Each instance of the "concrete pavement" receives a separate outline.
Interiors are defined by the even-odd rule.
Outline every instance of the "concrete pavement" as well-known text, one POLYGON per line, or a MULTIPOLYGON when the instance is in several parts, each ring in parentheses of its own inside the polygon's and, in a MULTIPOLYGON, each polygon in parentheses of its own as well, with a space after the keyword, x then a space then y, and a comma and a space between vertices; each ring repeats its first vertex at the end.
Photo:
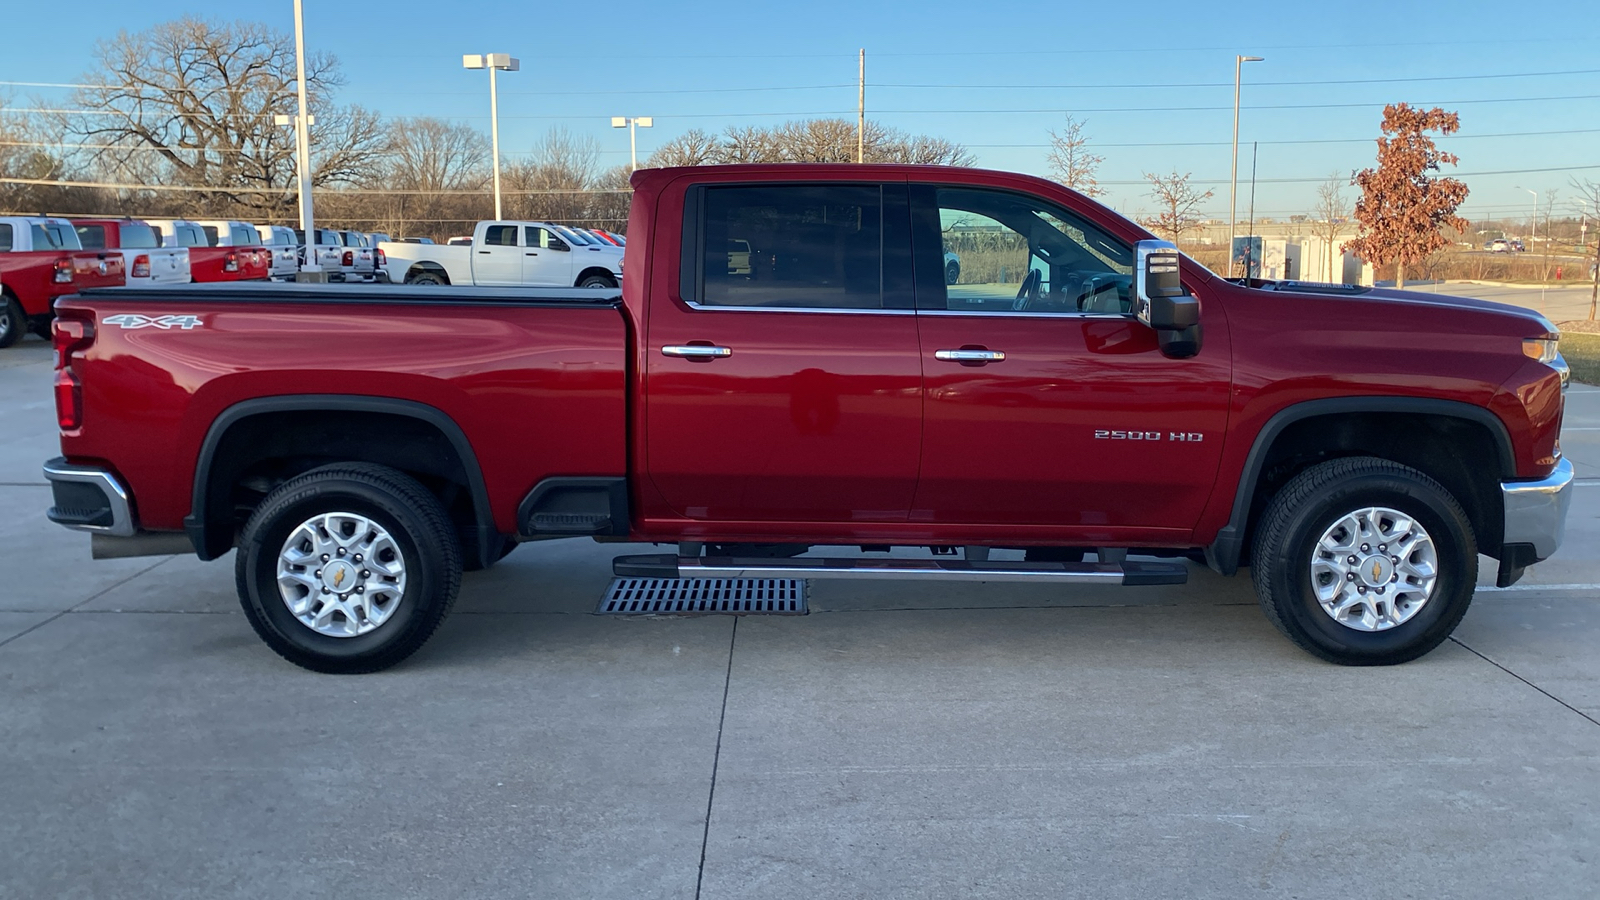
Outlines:
POLYGON ((1385 670, 1324 665, 1286 642, 1261 616, 1248 582, 1197 570, 1186 588, 1094 589, 818 582, 810 617, 616 619, 590 616, 619 548, 578 541, 525 545, 492 571, 467 575, 457 611, 416 657, 389 673, 343 679, 300 671, 266 650, 237 611, 230 558, 205 565, 187 556, 91 563, 85 538, 47 524, 38 463, 54 453, 48 346, 35 340, 0 353, 0 825, 0 897, 846 897, 1591 897, 1600 870, 1600 508, 1600 389, 1574 387, 1563 446, 1580 471, 1565 548, 1513 591, 1482 591, 1453 640, 1419 662, 1385 670))

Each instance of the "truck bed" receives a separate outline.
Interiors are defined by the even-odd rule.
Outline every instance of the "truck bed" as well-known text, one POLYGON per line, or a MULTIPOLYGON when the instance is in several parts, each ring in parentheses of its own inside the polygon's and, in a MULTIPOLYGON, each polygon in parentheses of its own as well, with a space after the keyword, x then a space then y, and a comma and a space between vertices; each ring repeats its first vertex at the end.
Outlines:
POLYGON ((83 426, 63 434, 63 452, 74 461, 113 460, 137 504, 142 528, 179 530, 190 513, 196 469, 211 427, 234 406, 306 396, 398 397, 431 408, 454 422, 476 456, 496 522, 504 533, 514 532, 517 503, 545 476, 566 474, 573 460, 583 460, 589 474, 625 476, 628 331, 617 290, 289 285, 234 283, 92 290, 59 301, 60 317, 95 320, 95 340, 73 363, 83 382, 83 426))

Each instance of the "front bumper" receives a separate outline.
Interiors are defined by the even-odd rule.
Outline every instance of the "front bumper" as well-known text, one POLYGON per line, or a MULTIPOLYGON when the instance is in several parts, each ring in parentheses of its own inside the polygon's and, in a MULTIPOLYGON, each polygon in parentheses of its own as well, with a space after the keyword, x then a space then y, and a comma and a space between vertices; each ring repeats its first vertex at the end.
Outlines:
POLYGON ((1501 482, 1504 515, 1503 544, 1507 546, 1523 545, 1531 548, 1531 562, 1545 559, 1553 555, 1562 543, 1567 512, 1571 502, 1574 468, 1568 460, 1562 458, 1550 475, 1535 481, 1501 482))
POLYGON ((44 464, 43 471, 53 490, 53 506, 45 513, 51 521, 70 529, 116 537, 131 537, 138 531, 128 492, 115 474, 100 468, 70 464, 65 458, 57 457, 44 464))

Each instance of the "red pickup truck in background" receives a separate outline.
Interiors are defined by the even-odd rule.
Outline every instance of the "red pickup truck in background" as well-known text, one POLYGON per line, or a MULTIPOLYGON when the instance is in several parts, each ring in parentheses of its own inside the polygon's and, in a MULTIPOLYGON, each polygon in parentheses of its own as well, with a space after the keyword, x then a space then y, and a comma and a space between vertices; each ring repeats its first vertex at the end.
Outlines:
POLYGON ((1396 664, 1428 652, 1448 636, 1472 601, 1480 551, 1498 559, 1501 585, 1560 546, 1574 469, 1558 449, 1566 375, 1554 326, 1535 312, 1481 301, 1340 286, 1221 279, 1102 205, 1051 182, 1019 175, 941 167, 797 165, 645 170, 635 173, 622 291, 503 288, 384 289, 203 287, 92 292, 57 304, 57 397, 63 455, 44 467, 55 491, 54 522, 93 533, 97 555, 173 552, 178 545, 211 560, 234 550, 241 603, 256 632, 287 660, 324 672, 374 671, 406 658, 429 637, 453 603, 463 569, 487 567, 521 541, 568 537, 677 543, 677 553, 618 558, 618 575, 904 578, 1151 584, 1184 582, 1192 559, 1230 575, 1248 563, 1265 615, 1303 649, 1339 664, 1396 664), (826 546, 930 547, 928 558, 807 556, 826 546), (946 284, 946 253, 963 261, 954 284, 946 284))
POLYGON ((185 247, 189 249, 192 281, 199 283, 269 280, 272 262, 271 252, 262 243, 257 229, 245 222, 223 222, 220 229, 213 224, 182 220, 151 219, 146 221, 160 232, 165 247, 185 247))
POLYGON ((84 249, 107 249, 123 251, 126 281, 127 285, 147 287, 189 283, 191 279, 190 251, 182 247, 163 247, 160 233, 146 222, 130 219, 98 219, 80 218, 71 220, 75 231, 84 249))
POLYGON ((0 349, 12 345, 30 331, 49 338, 53 303, 57 298, 84 288, 113 286, 124 284, 124 260, 119 252, 102 250, 84 251, 71 221, 49 217, 0 217, 0 349))

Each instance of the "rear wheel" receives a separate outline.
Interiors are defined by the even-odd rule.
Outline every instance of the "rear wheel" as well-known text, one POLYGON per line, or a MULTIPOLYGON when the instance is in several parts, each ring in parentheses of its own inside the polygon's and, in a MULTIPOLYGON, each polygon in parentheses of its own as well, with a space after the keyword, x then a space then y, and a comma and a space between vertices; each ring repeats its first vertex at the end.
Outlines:
POLYGON ((952 285, 956 284, 959 278, 960 270, 959 264, 954 261, 948 261, 945 267, 945 281, 946 285, 952 285))
POLYGON ((428 271, 424 271, 410 275, 406 278, 405 283, 409 284, 430 286, 443 285, 449 285, 448 280, 442 275, 438 273, 428 271))
POLYGON ((10 347, 24 336, 28 326, 27 319, 19 303, 13 298, 7 295, 0 295, 0 348, 10 347))
POLYGON ((246 617, 263 640, 286 660, 311 670, 330 673, 378 672, 405 659, 425 643, 454 604, 463 567, 454 527, 439 500, 412 477, 380 465, 348 464, 320 467, 288 481, 267 495, 246 526, 236 561, 237 588, 246 617))
POLYGON ((1477 574, 1477 549, 1471 524, 1458 502, 1442 485, 1417 470, 1375 457, 1354 457, 1321 463, 1293 478, 1270 502, 1257 528, 1251 574, 1265 615, 1289 638, 1313 655, 1343 665, 1384 665, 1402 663, 1424 655, 1445 640, 1464 616, 1473 596, 1477 574))

